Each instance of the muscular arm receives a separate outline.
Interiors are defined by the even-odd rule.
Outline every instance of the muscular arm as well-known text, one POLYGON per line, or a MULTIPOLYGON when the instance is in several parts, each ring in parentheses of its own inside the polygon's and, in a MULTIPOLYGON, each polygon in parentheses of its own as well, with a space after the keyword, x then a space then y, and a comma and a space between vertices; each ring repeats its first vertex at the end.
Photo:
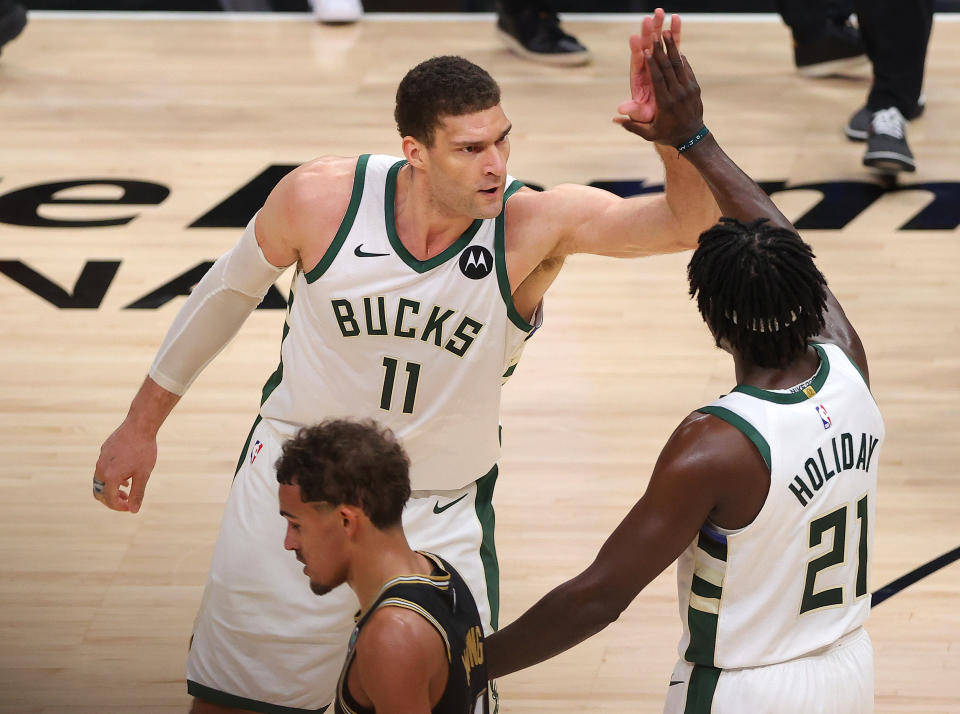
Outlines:
POLYGON ((678 157, 675 149, 657 145, 657 150, 665 166, 665 193, 654 198, 641 196, 624 199, 596 188, 568 185, 556 187, 549 211, 561 230, 549 257, 557 257, 580 253, 600 254, 616 257, 636 257, 680 251, 695 248, 698 235, 716 222, 720 214, 709 188, 692 165, 678 157))
POLYGON ((138 512, 148 479, 156 461, 156 432, 195 378, 231 339, 285 267, 314 255, 322 255, 335 233, 348 203, 356 159, 329 159, 312 162, 298 168, 278 183, 262 208, 231 251, 220 257, 196 286, 175 319, 122 425, 103 443, 94 476, 104 484, 103 491, 94 495, 111 509, 138 512), (122 490, 129 485, 129 494, 122 490))
POLYGON ((629 258, 681 251, 695 247, 699 234, 716 222, 720 214, 709 188, 692 166, 677 154, 676 149, 656 146, 666 168, 665 193, 655 197, 641 196, 625 199, 603 190, 586 186, 565 184, 541 193, 525 190, 518 193, 508 201, 506 209, 507 233, 508 274, 515 304, 520 314, 529 317, 559 272, 567 255, 586 253, 629 258))
POLYGON ((728 527, 740 527, 752 521, 766 496, 769 476, 761 455, 737 429, 714 417, 694 412, 676 429, 661 453, 645 493, 603 545, 594 562, 579 575, 555 588, 515 621, 486 639, 485 649, 489 678, 501 676, 552 657, 598 632, 620 616, 637 594, 685 550, 709 516, 728 527))
POLYGON ((361 705, 372 708, 379 714, 428 714, 440 698, 445 688, 448 671, 447 651, 438 632, 419 615, 411 611, 395 607, 384 607, 377 611, 362 630, 356 644, 356 653, 348 683, 352 695, 361 705))

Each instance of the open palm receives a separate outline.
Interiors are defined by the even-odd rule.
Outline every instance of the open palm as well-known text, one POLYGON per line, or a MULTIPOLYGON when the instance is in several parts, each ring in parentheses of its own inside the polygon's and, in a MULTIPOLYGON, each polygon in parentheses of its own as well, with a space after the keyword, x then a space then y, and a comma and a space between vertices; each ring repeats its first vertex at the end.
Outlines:
MULTIPOLYGON (((655 42, 659 43, 662 37, 665 14, 662 8, 657 8, 652 17, 648 16, 643 19, 640 35, 632 35, 629 42, 631 51, 630 70, 630 88, 631 98, 618 106, 618 112, 637 122, 650 123, 656 115, 656 104, 651 76, 645 58, 645 52, 652 49, 655 42)), ((669 31, 679 47, 681 22, 679 15, 672 15, 669 31)))

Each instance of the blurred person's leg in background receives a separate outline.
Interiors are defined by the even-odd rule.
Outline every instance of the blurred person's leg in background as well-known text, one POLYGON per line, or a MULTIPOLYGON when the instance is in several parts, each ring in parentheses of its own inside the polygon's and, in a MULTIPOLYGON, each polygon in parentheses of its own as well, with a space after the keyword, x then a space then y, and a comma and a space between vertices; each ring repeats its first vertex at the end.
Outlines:
POLYGON ((577 66, 589 63, 591 59, 588 49, 573 36, 563 30, 556 12, 547 0, 498 0, 497 34, 508 48, 520 57, 533 61, 556 65, 577 66))
POLYGON ((858 29, 849 21, 853 11, 852 0, 776 0, 777 9, 786 24, 790 27, 793 37, 794 60, 799 73, 809 77, 823 77, 846 72, 868 61, 858 29))
POLYGON ((922 114, 924 107, 922 88, 926 54, 933 21, 933 0, 856 0, 856 9, 865 45, 873 67, 873 81, 866 105, 852 116, 846 128, 846 133, 851 139, 868 141, 863 164, 886 172, 915 171, 915 161, 906 139, 906 123, 922 114))
POLYGON ((21 33, 25 26, 27 21, 27 16, 25 7, 21 4, 12 0, 0 0, 0 51, 2 51, 3 46, 15 38, 21 33))

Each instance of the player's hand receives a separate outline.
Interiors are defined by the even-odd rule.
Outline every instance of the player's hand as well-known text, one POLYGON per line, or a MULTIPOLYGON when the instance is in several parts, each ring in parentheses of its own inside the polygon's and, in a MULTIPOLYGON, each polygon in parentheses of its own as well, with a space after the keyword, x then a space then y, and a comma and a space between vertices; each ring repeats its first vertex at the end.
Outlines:
POLYGON ((663 36, 663 43, 655 43, 653 48, 645 53, 658 111, 651 122, 642 122, 629 118, 620 117, 614 120, 629 131, 655 143, 673 146, 678 146, 690 139, 703 127, 703 110, 700 88, 690 66, 685 57, 680 54, 672 34, 668 32, 663 36))
MULTIPOLYGON (((650 123, 656 115, 657 107, 652 79, 645 53, 661 43, 664 32, 663 27, 666 12, 661 8, 657 8, 652 16, 645 17, 642 22, 640 35, 632 35, 629 42, 631 51, 630 62, 630 86, 631 98, 619 105, 618 112, 637 122, 650 123)), ((679 46, 681 27, 681 21, 679 15, 672 15, 669 31, 675 43, 679 46)))
POLYGON ((142 503, 147 481, 155 465, 157 457, 157 444, 155 436, 144 433, 124 422, 102 445, 94 473, 93 494, 96 499, 112 510, 138 512, 142 503))

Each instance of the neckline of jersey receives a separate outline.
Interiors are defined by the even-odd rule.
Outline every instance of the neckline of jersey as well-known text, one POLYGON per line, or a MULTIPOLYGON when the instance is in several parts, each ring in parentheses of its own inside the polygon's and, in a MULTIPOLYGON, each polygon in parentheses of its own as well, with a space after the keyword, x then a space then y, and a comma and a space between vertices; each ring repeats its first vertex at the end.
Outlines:
POLYGON ((360 612, 357 621, 358 625, 363 622, 378 608, 379 602, 387 591, 396 584, 418 584, 433 587, 440 590, 448 590, 452 583, 452 579, 449 572, 439 558, 433 554, 422 550, 414 551, 423 556, 434 565, 434 572, 429 575, 419 574, 403 574, 390 579, 382 585, 374 598, 368 611, 360 612))
POLYGON ((396 231, 395 208, 396 187, 399 170, 408 163, 405 159, 401 159, 390 167, 386 179, 384 203, 385 226, 389 242, 399 257, 410 267, 419 273, 428 271, 442 264, 455 255, 459 254, 470 242, 483 223, 483 219, 475 219, 463 234, 443 251, 435 256, 424 261, 419 260, 409 252, 400 239, 396 231))
POLYGON ((819 356, 820 364, 809 387, 804 390, 793 393, 774 392, 749 385, 738 385, 731 391, 742 393, 757 398, 779 404, 797 404, 812 398, 821 390, 830 372, 830 364, 826 353, 820 344, 811 343, 819 356), (812 390, 813 394, 808 394, 806 390, 812 390))

